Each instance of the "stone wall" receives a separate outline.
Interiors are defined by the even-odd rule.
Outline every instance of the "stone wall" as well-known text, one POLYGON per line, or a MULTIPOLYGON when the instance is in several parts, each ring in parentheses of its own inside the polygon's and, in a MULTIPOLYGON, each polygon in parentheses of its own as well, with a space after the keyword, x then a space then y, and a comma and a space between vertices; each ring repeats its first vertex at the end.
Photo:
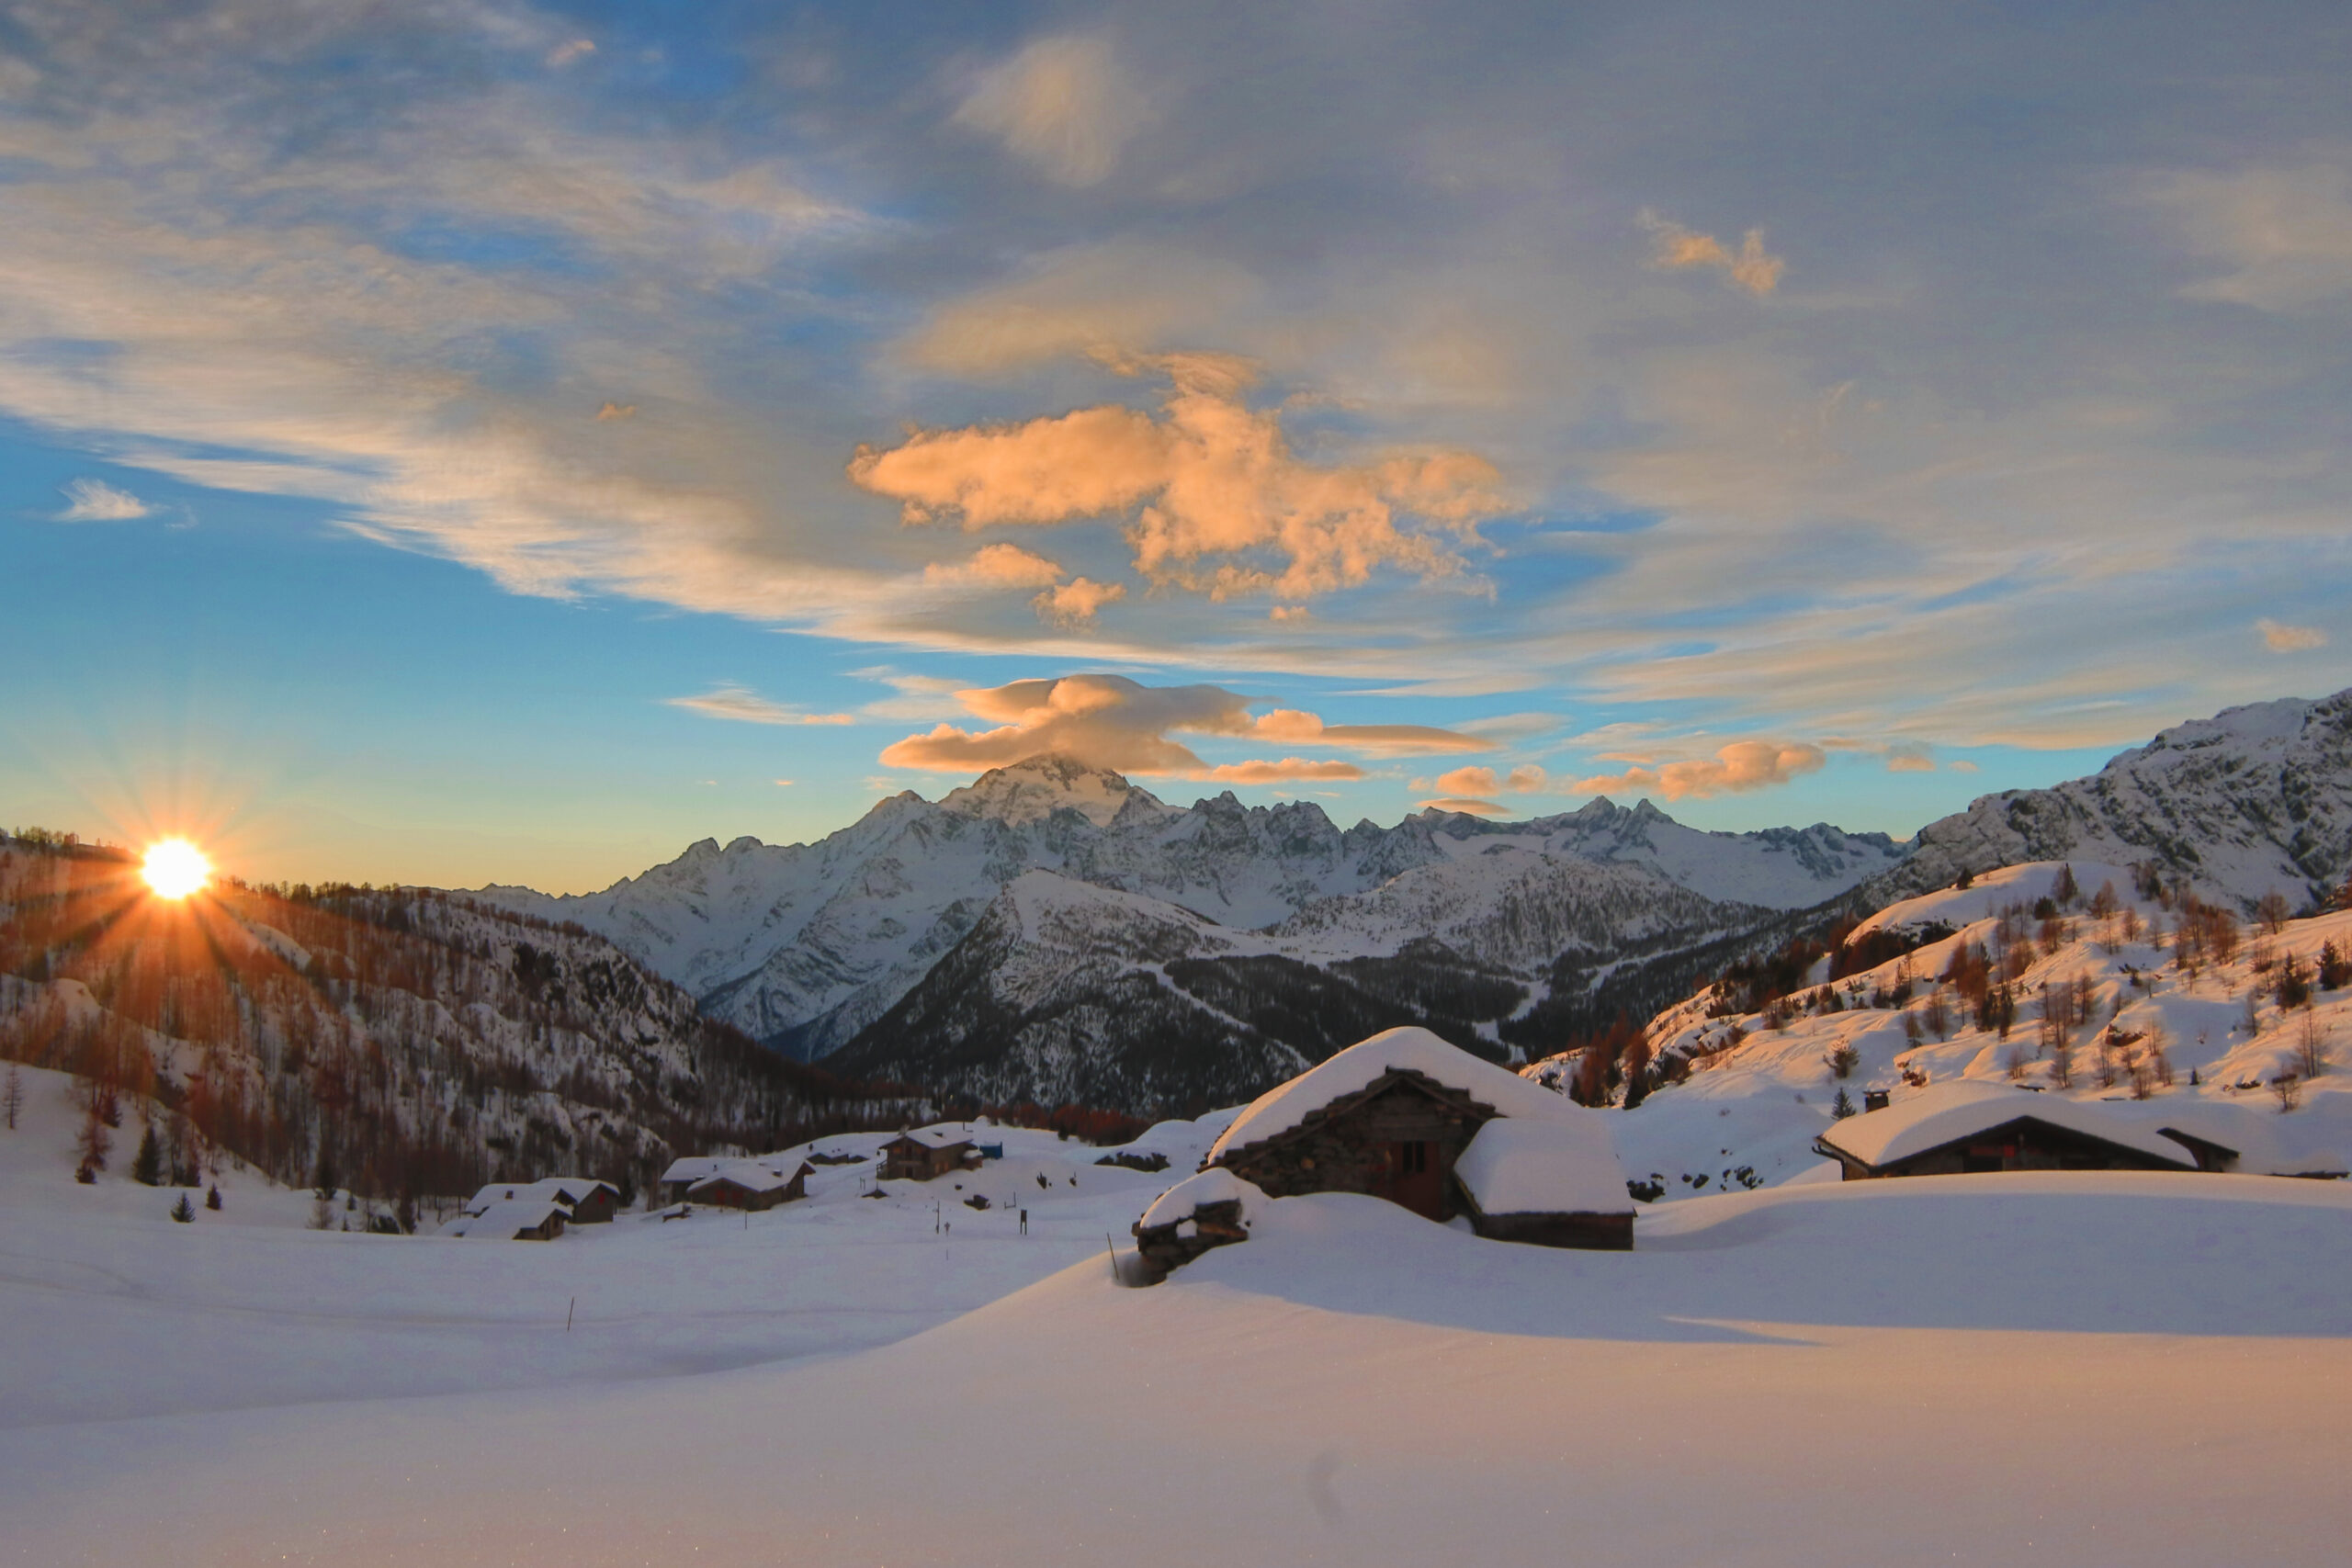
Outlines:
POLYGON ((1249 1232, 1241 1214, 1240 1199, 1198 1205, 1191 1215, 1178 1221, 1146 1228, 1138 1222, 1132 1229, 1148 1272, 1147 1283, 1158 1283, 1174 1270, 1216 1247, 1249 1240, 1249 1232))

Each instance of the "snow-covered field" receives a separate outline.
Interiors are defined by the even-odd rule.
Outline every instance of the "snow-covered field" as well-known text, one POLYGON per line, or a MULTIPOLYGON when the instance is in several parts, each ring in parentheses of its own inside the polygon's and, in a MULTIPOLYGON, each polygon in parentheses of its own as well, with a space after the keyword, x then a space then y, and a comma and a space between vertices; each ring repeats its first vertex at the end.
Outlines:
POLYGON ((307 1195, 224 1186, 225 1211, 184 1227, 164 1218, 170 1193, 65 1175, 66 1114, 0 1136, 0 1561, 37 1563, 631 1564, 1493 1563, 2341 1562, 2352 1517, 2339 1483, 2352 1426, 2352 1190, 2340 1183, 2199 1175, 2030 1174, 1789 1188, 1697 1199, 1645 1212, 1634 1253, 1566 1253, 1483 1241, 1370 1199, 1328 1196, 1272 1201, 1250 1243, 1214 1253, 1152 1291, 1114 1285, 1102 1249, 1216 1127, 1161 1128, 1175 1169, 1157 1177, 1083 1164, 1095 1151, 1007 1134, 1007 1160, 967 1180, 1036 1197, 1024 1239, 1014 1210, 860 1197, 858 1166, 824 1167, 811 1200, 766 1214, 626 1219, 543 1245, 309 1232, 307 1195))

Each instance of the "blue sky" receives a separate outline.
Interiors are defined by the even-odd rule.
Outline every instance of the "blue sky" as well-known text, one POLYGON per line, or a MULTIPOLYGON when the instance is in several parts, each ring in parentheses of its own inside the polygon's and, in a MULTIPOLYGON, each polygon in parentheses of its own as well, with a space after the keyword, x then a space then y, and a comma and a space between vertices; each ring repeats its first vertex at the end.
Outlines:
POLYGON ((600 886, 704 836, 816 837, 899 787, 933 795, 1043 744, 1077 744, 1178 801, 1225 788, 1390 822, 1427 800, 1533 816, 1607 792, 1712 828, 1818 820, 1902 834, 1983 792, 2071 777, 2181 717, 2352 683, 2352 118, 2345 8, 1797 6, 0 6, 0 818, 126 838, 189 829, 250 876, 600 886))

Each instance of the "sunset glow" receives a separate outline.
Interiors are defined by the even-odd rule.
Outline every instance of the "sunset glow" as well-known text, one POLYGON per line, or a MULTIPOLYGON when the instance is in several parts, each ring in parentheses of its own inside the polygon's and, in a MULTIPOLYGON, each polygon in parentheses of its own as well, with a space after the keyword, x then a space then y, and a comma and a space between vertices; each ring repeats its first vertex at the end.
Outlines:
POLYGON ((172 839, 160 841, 148 850, 141 872, 149 887, 159 897, 180 900, 204 887, 211 874, 212 864, 199 850, 184 839, 172 839))

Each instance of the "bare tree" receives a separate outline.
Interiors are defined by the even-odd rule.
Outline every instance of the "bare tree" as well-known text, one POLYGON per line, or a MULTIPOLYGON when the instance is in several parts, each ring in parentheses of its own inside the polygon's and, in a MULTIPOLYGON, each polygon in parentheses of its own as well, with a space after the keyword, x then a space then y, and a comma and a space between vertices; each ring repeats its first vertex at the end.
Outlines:
POLYGON ((2266 934, 2274 937, 2280 935, 2290 913, 2289 902, 2282 893, 2274 888, 2266 892, 2257 902, 2256 908, 2256 918, 2266 934))
POLYGON ((6 1126, 12 1131, 17 1128, 25 1101, 25 1091, 20 1073, 17 1064, 10 1062, 4 1081, 0 1083, 0 1115, 5 1115, 6 1126))
POLYGON ((2306 1010, 2295 1043, 2294 1058, 2299 1075, 2306 1080, 2321 1076, 2326 1069, 2325 1051, 2328 1031, 2318 1024, 2316 1015, 2306 1010))

